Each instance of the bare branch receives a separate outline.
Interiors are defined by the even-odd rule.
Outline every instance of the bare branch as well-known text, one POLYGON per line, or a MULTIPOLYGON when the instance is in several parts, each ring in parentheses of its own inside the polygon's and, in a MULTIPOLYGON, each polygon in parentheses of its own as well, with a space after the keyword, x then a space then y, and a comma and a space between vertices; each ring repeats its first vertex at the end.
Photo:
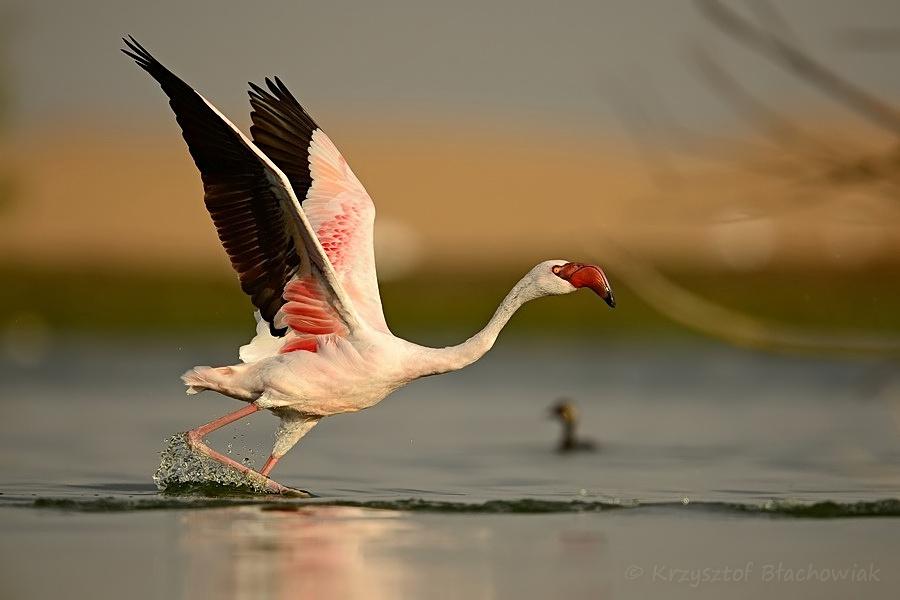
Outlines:
POLYGON ((772 3, 767 0, 745 0, 745 4, 751 11, 755 13, 757 19, 762 25, 779 34, 784 38, 797 43, 798 39, 796 33, 788 21, 776 7, 772 3))
POLYGON ((876 52, 893 52, 900 51, 900 28, 892 27, 885 27, 881 28, 871 27, 861 28, 848 28, 837 31, 833 36, 840 47, 855 51, 876 52))
POLYGON ((729 74, 706 50, 699 46, 695 46, 692 53, 694 62, 702 75, 712 87, 734 107, 737 113, 751 124, 757 126, 761 125, 770 138, 777 143, 786 144, 801 142, 811 142, 821 149, 827 149, 824 145, 810 138, 796 126, 757 98, 745 87, 729 74))
POLYGON ((622 84, 610 86, 607 95, 611 106, 631 139, 649 174, 651 179, 659 189, 670 189, 674 185, 679 185, 682 179, 681 175, 672 166, 665 153, 656 145, 649 143, 648 138, 653 127, 651 121, 656 119, 647 111, 642 98, 636 93, 631 85, 622 84))
MULTIPOLYGON (((841 354, 900 355, 900 338, 868 335, 858 332, 835 334, 802 330, 788 325, 770 322, 724 306, 701 297, 667 277, 649 263, 640 259, 617 244, 604 232, 601 250, 607 263, 614 263, 616 276, 621 279, 645 302, 662 315, 688 328, 736 345, 771 351, 799 351, 816 353, 841 354)), ((589 253, 598 250, 594 247, 589 253)))
POLYGON ((900 113, 893 107, 883 102, 879 98, 847 80, 785 40, 753 24, 726 7, 718 0, 694 0, 698 7, 705 16, 722 31, 754 50, 768 57, 775 62, 823 91, 830 97, 838 101, 879 126, 888 130, 895 135, 900 136, 900 113))

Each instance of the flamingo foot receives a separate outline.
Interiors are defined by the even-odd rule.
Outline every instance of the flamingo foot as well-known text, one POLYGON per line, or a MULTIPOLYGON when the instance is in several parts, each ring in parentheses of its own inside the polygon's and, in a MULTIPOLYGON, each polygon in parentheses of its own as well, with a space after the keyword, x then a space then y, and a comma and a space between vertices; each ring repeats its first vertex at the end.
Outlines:
POLYGON ((308 498, 313 496, 310 492, 285 486, 254 470, 214 450, 205 444, 200 433, 196 430, 185 433, 185 439, 189 448, 194 452, 223 464, 239 472, 255 486, 266 491, 267 493, 287 496, 308 498))

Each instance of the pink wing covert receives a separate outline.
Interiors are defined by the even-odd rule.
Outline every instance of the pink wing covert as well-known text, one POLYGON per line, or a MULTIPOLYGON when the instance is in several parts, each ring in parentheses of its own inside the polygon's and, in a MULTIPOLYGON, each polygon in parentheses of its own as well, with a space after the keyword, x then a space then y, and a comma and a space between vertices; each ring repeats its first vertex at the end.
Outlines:
POLYGON ((309 153, 309 159, 312 184, 303 203, 303 207, 317 236, 343 285, 358 311, 369 325, 380 331, 389 332, 384 316, 378 286, 374 250, 374 233, 375 205, 336 147, 322 130, 318 129, 313 133, 309 153))
MULTIPOLYGON (((334 269, 336 275, 363 320, 372 328, 389 333, 382 309, 374 260, 373 231, 375 208, 371 199, 333 143, 304 110, 280 80, 266 80, 267 91, 251 83, 252 126, 251 133, 254 142, 287 176, 307 218, 334 269)), ((280 352, 317 349, 314 336, 330 333, 346 336, 347 329, 327 301, 316 279, 304 275, 302 270, 285 286, 283 296, 285 303, 274 319, 276 327, 291 327, 280 352)))
POLYGON ((315 352, 317 348, 315 336, 330 334, 347 335, 346 327, 323 298, 317 281, 310 277, 294 278, 285 287, 283 297, 286 302, 276 317, 276 322, 281 326, 288 326, 293 333, 284 337, 284 343, 279 349, 280 353, 302 350, 315 352))

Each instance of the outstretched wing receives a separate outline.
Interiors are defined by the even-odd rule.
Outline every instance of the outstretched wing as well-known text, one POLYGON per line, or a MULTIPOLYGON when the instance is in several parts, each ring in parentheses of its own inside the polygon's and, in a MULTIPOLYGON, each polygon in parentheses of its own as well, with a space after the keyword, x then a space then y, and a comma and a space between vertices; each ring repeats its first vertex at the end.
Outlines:
POLYGON ((286 175, 209 102, 160 63, 133 38, 124 39, 127 49, 122 50, 157 81, 167 95, 192 157, 202 176, 206 206, 212 217, 220 239, 240 279, 242 289, 247 293, 274 335, 282 335, 289 322, 283 310, 294 281, 302 281, 304 290, 316 303, 315 330, 345 333, 359 327, 359 318, 298 200, 286 175))
MULTIPOLYGON (((362 317, 371 327, 384 332, 389 331, 384 318, 376 275, 373 231, 375 208, 371 199, 334 144, 312 119, 278 77, 266 80, 266 89, 251 83, 250 97, 253 141, 288 177, 316 235, 331 262, 342 284, 362 317)), ((294 308, 290 302, 284 310, 289 313, 294 308)))

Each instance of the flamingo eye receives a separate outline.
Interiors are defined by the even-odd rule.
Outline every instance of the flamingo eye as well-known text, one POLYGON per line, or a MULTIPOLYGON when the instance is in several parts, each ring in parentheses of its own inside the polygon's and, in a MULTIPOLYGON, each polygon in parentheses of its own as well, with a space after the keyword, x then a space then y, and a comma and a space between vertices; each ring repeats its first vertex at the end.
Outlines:
POLYGON ((557 266, 553 266, 552 269, 553 274, 557 275, 559 272, 561 268, 559 265, 555 265, 557 266))

